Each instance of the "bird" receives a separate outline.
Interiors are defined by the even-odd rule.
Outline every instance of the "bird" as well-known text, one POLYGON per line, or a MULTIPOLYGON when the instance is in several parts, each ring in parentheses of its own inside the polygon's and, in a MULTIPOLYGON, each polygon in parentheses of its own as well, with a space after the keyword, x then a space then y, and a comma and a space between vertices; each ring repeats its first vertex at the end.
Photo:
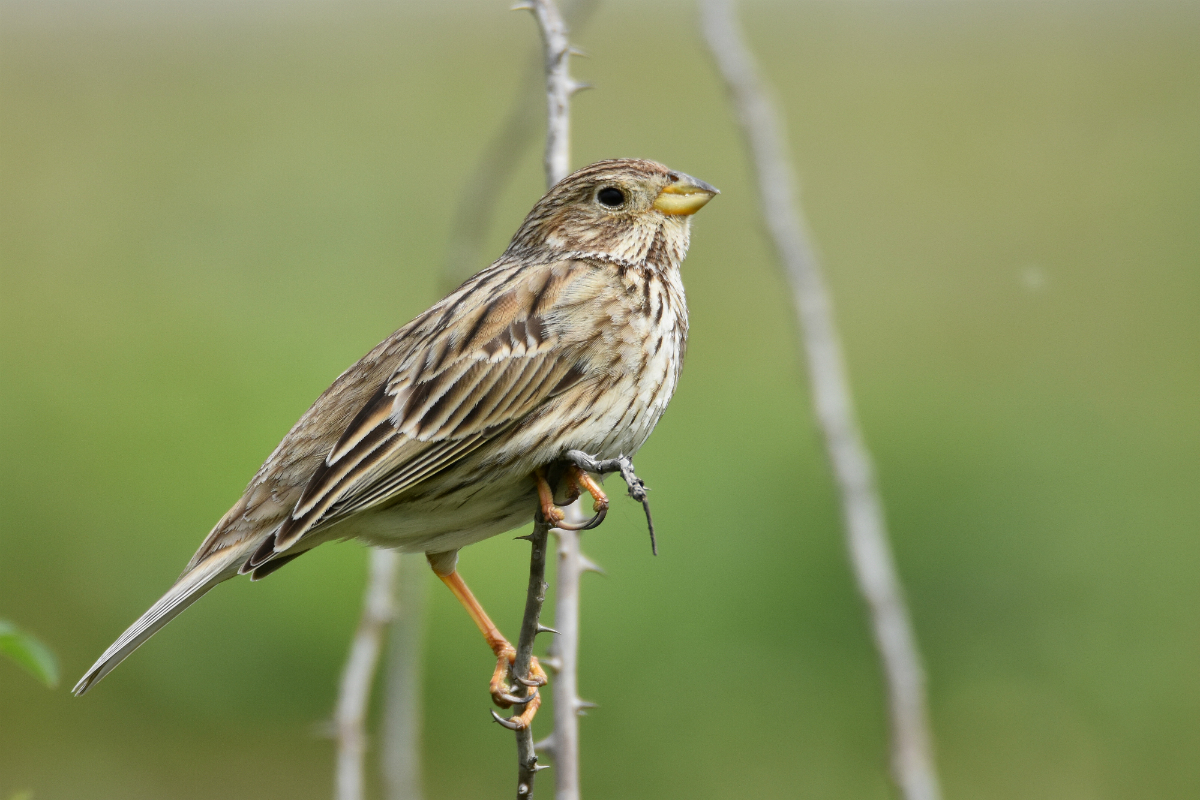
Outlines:
POLYGON ((561 179, 533 206, 500 258, 387 338, 337 378, 296 423, 262 465, 231 509, 217 522, 171 588, 100 656, 72 690, 82 696, 142 643, 217 584, 244 573, 258 581, 323 542, 353 539, 371 546, 425 553, 432 569, 465 607, 498 660, 488 689, 498 706, 525 705, 513 724, 527 727, 537 707, 536 685, 545 684, 545 673, 535 663, 525 685, 536 684, 529 695, 515 697, 509 672, 515 653, 456 571, 460 548, 529 523, 538 514, 559 528, 569 525, 560 506, 587 490, 600 517, 609 503, 595 477, 562 460, 566 451, 579 450, 598 458, 632 457, 649 437, 677 387, 686 349, 689 320, 680 268, 689 248, 692 215, 720 192, 705 182, 646 159, 611 159, 594 163, 561 179))

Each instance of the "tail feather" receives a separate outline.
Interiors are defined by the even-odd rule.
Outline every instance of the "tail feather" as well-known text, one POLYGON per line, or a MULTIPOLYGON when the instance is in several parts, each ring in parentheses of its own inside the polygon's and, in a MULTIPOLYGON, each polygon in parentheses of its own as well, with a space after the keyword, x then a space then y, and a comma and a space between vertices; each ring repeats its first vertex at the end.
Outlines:
POLYGON ((77 696, 83 694, 154 634, 217 584, 236 575, 246 556, 246 548, 235 547, 214 553, 183 575, 164 596, 160 599, 121 635, 102 655, 74 687, 73 692, 77 696))

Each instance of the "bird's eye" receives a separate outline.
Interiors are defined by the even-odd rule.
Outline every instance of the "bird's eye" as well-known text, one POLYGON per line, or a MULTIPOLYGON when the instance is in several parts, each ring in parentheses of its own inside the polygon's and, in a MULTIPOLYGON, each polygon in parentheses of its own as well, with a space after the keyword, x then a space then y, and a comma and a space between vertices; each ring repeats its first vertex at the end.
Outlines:
POLYGON ((625 193, 620 189, 612 186, 601 189, 597 194, 597 200, 602 204, 608 207, 613 208, 619 207, 625 202, 626 198, 625 193))

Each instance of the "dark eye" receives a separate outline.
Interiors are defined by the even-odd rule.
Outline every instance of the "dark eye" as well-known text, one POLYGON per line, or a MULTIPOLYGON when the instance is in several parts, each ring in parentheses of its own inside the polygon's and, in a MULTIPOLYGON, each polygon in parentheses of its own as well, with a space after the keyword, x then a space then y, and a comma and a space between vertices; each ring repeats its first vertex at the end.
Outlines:
POLYGON ((626 198, 625 194, 622 190, 615 187, 606 187, 597 192, 597 200, 602 204, 608 207, 613 208, 619 207, 625 202, 626 198))

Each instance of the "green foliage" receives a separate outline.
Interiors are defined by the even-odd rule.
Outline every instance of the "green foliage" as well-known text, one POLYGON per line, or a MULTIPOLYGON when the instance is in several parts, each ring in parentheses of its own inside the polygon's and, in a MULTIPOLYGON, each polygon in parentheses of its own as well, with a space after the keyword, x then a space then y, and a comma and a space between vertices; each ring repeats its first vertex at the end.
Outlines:
POLYGON ((0 652, 5 654, 43 683, 49 688, 57 686, 59 675, 57 660, 52 652, 36 638, 19 630, 8 621, 0 619, 0 652))

